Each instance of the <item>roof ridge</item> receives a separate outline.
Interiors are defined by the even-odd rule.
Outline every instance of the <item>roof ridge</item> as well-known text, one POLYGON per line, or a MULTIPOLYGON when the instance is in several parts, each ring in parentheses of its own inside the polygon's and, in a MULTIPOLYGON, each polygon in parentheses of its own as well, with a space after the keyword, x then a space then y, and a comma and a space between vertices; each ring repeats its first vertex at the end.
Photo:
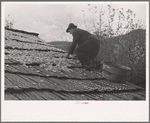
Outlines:
MULTIPOLYGON (((21 50, 34 51, 32 50, 39 51, 46 51, 46 52, 50 51, 62 53, 66 53, 66 52, 62 50, 63 51, 52 49, 37 49, 39 48, 36 49, 32 48, 34 49, 28 48, 30 49, 26 48, 21 48, 9 46, 5 46, 5 49, 10 49, 21 50)), ((54 46, 54 48, 55 48, 55 47, 54 46)))
POLYGON ((5 28, 5 29, 10 30, 15 32, 19 32, 28 34, 38 36, 40 34, 37 33, 24 31, 22 30, 14 29, 6 27, 5 28))

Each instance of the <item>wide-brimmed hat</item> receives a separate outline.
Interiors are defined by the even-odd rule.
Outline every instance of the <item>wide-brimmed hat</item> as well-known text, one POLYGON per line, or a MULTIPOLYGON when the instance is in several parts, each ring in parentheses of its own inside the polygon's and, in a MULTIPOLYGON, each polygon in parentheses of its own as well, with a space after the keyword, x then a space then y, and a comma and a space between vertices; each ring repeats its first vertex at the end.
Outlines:
POLYGON ((72 23, 70 23, 66 31, 67 32, 69 32, 69 29, 73 28, 71 27, 77 28, 77 26, 72 23))

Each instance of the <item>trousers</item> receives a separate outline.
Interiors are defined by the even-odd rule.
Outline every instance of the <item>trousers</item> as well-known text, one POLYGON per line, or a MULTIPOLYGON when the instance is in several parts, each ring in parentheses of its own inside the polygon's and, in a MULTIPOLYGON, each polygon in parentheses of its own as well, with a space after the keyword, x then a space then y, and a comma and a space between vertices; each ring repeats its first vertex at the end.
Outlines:
POLYGON ((86 42, 76 48, 76 54, 79 60, 82 65, 89 65, 91 61, 93 61, 96 57, 99 51, 100 47, 100 40, 97 39, 94 35, 90 35, 86 41, 86 42))

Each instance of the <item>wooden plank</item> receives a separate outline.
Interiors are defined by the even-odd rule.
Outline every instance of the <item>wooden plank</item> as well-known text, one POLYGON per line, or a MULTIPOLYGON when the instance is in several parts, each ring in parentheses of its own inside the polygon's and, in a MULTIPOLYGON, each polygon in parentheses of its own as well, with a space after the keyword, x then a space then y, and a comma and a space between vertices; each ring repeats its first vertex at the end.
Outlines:
MULTIPOLYGON (((72 88, 72 89, 78 91, 76 90, 81 91, 91 91, 92 90, 92 86, 91 88, 88 83, 86 83, 88 81, 87 79, 86 82, 85 81, 85 80, 67 80, 65 81, 71 84, 72 88)), ((66 83, 66 84, 67 84, 68 83, 66 83)))
POLYGON ((62 84, 63 87, 69 90, 68 91, 75 91, 75 90, 80 91, 81 89, 79 86, 78 88, 76 87, 75 80, 63 80, 62 82, 61 81, 59 81, 61 85, 62 84), (77 89, 76 88, 77 88, 77 89))
POLYGON ((74 94, 74 96, 75 100, 79 100, 77 99, 82 100, 89 100, 89 97, 84 94, 74 94))
POLYGON ((11 65, 12 67, 16 69, 20 72, 30 74, 42 75, 38 72, 33 70, 29 67, 26 67, 22 65, 11 65))
MULTIPOLYGON (((89 100, 89 97, 88 97, 84 94, 86 97, 86 99, 85 98, 85 97, 84 97, 80 94, 70 94, 71 97, 72 95, 72 99, 75 100, 85 100, 89 100)), ((68 94, 67 93, 67 95, 68 95, 68 94)))
POLYGON ((89 100, 89 98, 86 94, 85 96, 85 92, 84 94, 80 94, 77 96, 80 96, 81 100, 89 100))
POLYGON ((25 94, 29 96, 32 100, 44 100, 44 98, 43 98, 37 94, 33 91, 29 91, 31 92, 26 91, 25 94))
POLYGON ((43 75, 48 76, 46 75, 54 76, 58 76, 56 75, 60 73, 57 72, 55 73, 51 71, 46 71, 45 69, 38 66, 35 66, 31 67, 38 71, 43 75))
POLYGON ((122 100, 122 98, 120 98, 110 93, 104 94, 106 93, 102 93, 98 94, 99 93, 95 94, 90 94, 93 98, 95 100, 122 100))
POLYGON ((13 93, 13 95, 14 95, 21 99, 22 100, 32 100, 30 97, 23 92, 21 93, 13 93))
MULTIPOLYGON (((104 97, 105 97, 103 92, 103 94, 90 94, 90 93, 86 95, 90 96, 92 99, 97 100, 105 100, 104 97)), ((108 99, 108 98, 107 97, 107 99, 108 99)))
MULTIPOLYGON (((46 100, 53 100, 51 99, 61 100, 59 98, 55 96, 48 92, 44 91, 45 92, 41 91, 35 90, 37 91, 32 91, 34 92, 41 97, 46 100), (50 95, 51 95, 51 96, 50 97, 50 95), (55 98, 54 99, 54 97, 55 97, 55 98)), ((45 88, 50 89, 54 89, 61 90, 56 88, 57 87, 53 88, 51 86, 53 85, 49 83, 45 81, 40 84, 36 84, 36 86, 35 84, 36 88, 40 89, 45 88)), ((38 81, 40 80, 35 79, 35 77, 32 77, 29 81, 28 77, 23 78, 27 80, 27 82, 31 81, 33 80, 31 79, 34 79, 38 81)), ((32 94, 31 96, 33 96, 32 94)), ((31 82, 31 83, 32 83, 33 82, 31 82)), ((54 87, 55 86, 53 86, 53 87, 54 87)))
POLYGON ((104 94, 102 93, 100 94, 96 94, 99 98, 100 102, 102 100, 104 100, 104 94))
POLYGON ((5 63, 9 63, 8 64, 13 62, 9 59, 5 59, 5 63))
MULTIPOLYGON (((70 72, 70 73, 66 71, 61 71, 67 76, 69 77, 67 78, 77 78, 81 79, 81 76, 77 76, 76 77, 75 72, 70 72)), ((86 77, 85 78, 82 74, 82 79, 85 79, 86 77)))
POLYGON ((131 99, 136 100, 145 100, 145 97, 140 95, 135 92, 130 92, 129 94, 133 96, 133 98, 131 99))
POLYGON ((72 84, 70 85, 73 86, 73 89, 81 91, 90 91, 96 89, 97 89, 97 85, 93 83, 90 82, 92 81, 86 80, 66 80, 63 82, 66 82, 66 85, 68 83, 72 84))
POLYGON ((68 91, 72 91, 73 90, 72 86, 68 86, 67 83, 66 85, 64 80, 63 80, 51 78, 47 78, 49 79, 45 79, 48 81, 56 84, 62 87, 63 90, 68 91))
POLYGON ((107 101, 112 100, 108 95, 109 94, 103 94, 103 100, 107 101))
POLYGON ((99 84, 105 86, 114 88, 116 90, 120 90, 118 89, 123 90, 136 89, 137 89, 137 88, 129 86, 129 85, 122 83, 116 83, 105 80, 99 80, 95 81, 91 81, 97 84, 99 84))
POLYGON ((139 86, 138 86, 126 81, 125 83, 130 86, 134 88, 141 89, 145 90, 145 89, 139 86))
POLYGON ((90 77, 99 78, 103 78, 103 77, 100 71, 92 71, 84 70, 83 68, 82 72, 85 73, 88 78, 91 74, 92 76, 90 77))
POLYGON ((70 89, 66 86, 68 85, 65 85, 63 80, 59 79, 51 78, 46 78, 46 81, 54 85, 56 89, 57 87, 58 89, 56 90, 64 90, 69 91, 70 89))
POLYGON ((118 97, 122 99, 123 100, 132 100, 133 96, 126 92, 121 92, 119 93, 114 93, 113 95, 118 97))
POLYGON ((51 99, 42 91, 32 91, 41 97, 44 99, 42 100, 46 100, 51 99))
POLYGON ((55 100, 63 100, 60 98, 61 97, 52 92, 48 92, 47 94, 51 96, 50 97, 54 98, 52 99, 55 100))
POLYGON ((32 86, 28 84, 27 81, 26 81, 18 76, 18 75, 7 73, 5 74, 8 79, 13 85, 23 88, 28 88, 32 86))
POLYGON ((93 88, 94 89, 99 89, 103 86, 99 84, 99 85, 93 82, 93 81, 97 81, 98 80, 94 80, 88 81, 85 80, 83 81, 85 85, 86 84, 88 86, 93 88))
MULTIPOLYGON (((12 83, 13 82, 14 83, 16 81, 16 79, 19 79, 18 81, 20 80, 20 83, 23 83, 24 86, 21 86, 21 87, 35 87, 35 85, 33 85, 33 83, 30 82, 33 82, 30 80, 30 81, 26 81, 26 79, 25 80, 26 76, 23 75, 17 75, 17 74, 9 74, 9 73, 6 73, 6 76, 8 76, 8 79, 9 77, 13 77, 14 79, 10 79, 12 83), (8 75, 9 75, 9 76, 8 75)), ((10 69, 16 69, 16 68, 13 67, 10 67, 10 69)), ((18 70, 18 69, 17 69, 18 70)), ((35 83, 35 82, 34 83, 35 83)), ((16 84, 17 84, 17 83, 16 84)))
POLYGON ((20 75, 18 76, 20 76, 27 81, 27 83, 31 84, 31 88, 32 87, 40 89, 42 88, 53 89, 53 85, 48 83, 48 82, 45 81, 47 80, 43 80, 41 83, 41 79, 38 77, 33 76, 35 77, 28 76, 20 75))
POLYGON ((103 99, 101 100, 105 100, 106 102, 106 100, 111 101, 109 100, 113 101, 118 100, 122 100, 122 99, 116 96, 112 95, 108 93, 106 94, 105 92, 103 95, 103 99))
POLYGON ((47 81, 52 84, 53 84, 58 87, 58 88, 62 90, 69 91, 70 89, 66 86, 68 85, 65 85, 63 81, 59 79, 51 78, 46 78, 46 82, 47 81))
MULTIPOLYGON (((39 80, 42 80, 38 77, 32 77, 30 76, 18 75, 25 80, 27 84, 28 82, 30 85, 30 87, 39 88, 39 89, 42 88, 53 89, 57 89, 58 91, 57 86, 55 86, 48 82, 44 79, 42 79, 43 81, 42 82, 39 80)), ((59 90, 60 90, 60 89, 59 88, 59 90)))
MULTIPOLYGON (((59 94, 61 94, 65 100, 78 100, 79 99, 80 100, 84 98, 82 97, 81 96, 77 94, 65 93, 59 92, 59 94)), ((57 91, 56 93, 58 93, 57 91)))
POLYGON ((5 100, 21 100, 15 96, 14 95, 9 93, 5 93, 5 100))
POLYGON ((93 72, 85 70, 84 70, 82 74, 87 78, 91 79, 92 78, 101 78, 103 77, 99 77, 95 72, 93 75, 93 72))
MULTIPOLYGON (((83 76, 82 71, 80 69, 76 68, 73 68, 75 69, 71 69, 74 71, 69 74, 73 74, 75 78, 84 79, 87 77, 83 76)), ((63 72, 66 73, 67 75, 67 72, 63 72)))
POLYGON ((102 73, 98 70, 96 71, 90 71, 94 73, 93 74, 97 76, 99 78, 103 78, 103 77, 102 73))
POLYGON ((84 86, 87 86, 88 91, 92 91, 96 89, 99 89, 100 91, 101 87, 102 86, 97 85, 94 83, 91 82, 93 81, 84 80, 82 81, 84 86))
POLYGON ((33 81, 33 79, 34 77, 22 75, 17 75, 26 81, 26 83, 30 85, 29 87, 32 88, 30 87, 35 88, 41 88, 38 86, 40 86, 38 81, 40 80, 36 81, 33 81), (31 79, 30 80, 30 78, 31 78, 31 79))
POLYGON ((16 86, 13 84, 11 82, 7 77, 5 74, 5 85, 6 83, 5 87, 6 89, 9 88, 15 88, 19 86, 16 86))
POLYGON ((78 85, 78 80, 73 80, 69 79, 71 80, 63 80, 63 83, 69 87, 67 88, 72 88, 69 90, 74 91, 82 91, 87 90, 83 88, 83 85, 82 87, 79 83, 78 85))
POLYGON ((58 93, 55 92, 51 92, 63 100, 66 100, 71 99, 67 97, 69 96, 65 96, 61 93, 56 92, 58 93))
POLYGON ((90 99, 88 100, 100 100, 100 97, 93 94, 88 93, 84 94, 90 99))
POLYGON ((44 91, 43 92, 41 91, 42 92, 37 91, 33 91, 36 93, 41 96, 46 100, 60 100, 62 99, 50 92, 44 91))
POLYGON ((59 93, 65 97, 65 100, 75 100, 75 96, 70 95, 72 94, 66 93, 68 94, 62 93, 61 92, 59 93))
POLYGON ((136 93, 144 97, 146 97, 146 92, 144 91, 140 91, 136 92, 136 93))
POLYGON ((109 94, 105 95, 107 96, 109 100, 115 100, 113 101, 117 100, 121 100, 123 99, 112 94, 107 93, 109 94))
POLYGON ((6 83, 5 81, 4 86, 4 90, 5 90, 9 87, 6 83))
POLYGON ((96 86, 102 86, 100 87, 104 89, 101 90, 109 90, 107 91, 114 90, 118 90, 120 89, 114 86, 108 85, 110 84, 105 84, 105 81, 103 80, 94 80, 90 82, 92 82, 93 83, 98 85, 96 86))
POLYGON ((46 76, 49 76, 47 75, 52 76, 63 77, 67 77, 62 71, 60 72, 53 72, 49 70, 47 72, 45 69, 38 66, 33 67, 40 71, 46 76))
POLYGON ((18 72, 18 69, 17 69, 13 67, 11 66, 13 65, 5 65, 5 70, 11 71, 14 72, 18 72))
POLYGON ((104 93, 100 93, 102 94, 89 94, 95 98, 95 100, 104 100, 104 93))

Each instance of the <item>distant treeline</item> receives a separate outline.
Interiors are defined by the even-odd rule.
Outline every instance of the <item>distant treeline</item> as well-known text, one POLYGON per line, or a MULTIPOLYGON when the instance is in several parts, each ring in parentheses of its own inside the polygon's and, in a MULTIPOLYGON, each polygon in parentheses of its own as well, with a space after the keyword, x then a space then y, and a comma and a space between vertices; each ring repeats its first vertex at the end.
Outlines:
POLYGON ((55 44, 65 44, 63 43, 67 44, 71 44, 71 40, 70 42, 66 41, 50 41, 52 42, 47 42, 54 45, 55 44))
POLYGON ((51 42, 47 42, 50 44, 54 45, 56 47, 61 49, 65 51, 68 51, 70 46, 72 42, 64 41, 53 41, 51 42))

